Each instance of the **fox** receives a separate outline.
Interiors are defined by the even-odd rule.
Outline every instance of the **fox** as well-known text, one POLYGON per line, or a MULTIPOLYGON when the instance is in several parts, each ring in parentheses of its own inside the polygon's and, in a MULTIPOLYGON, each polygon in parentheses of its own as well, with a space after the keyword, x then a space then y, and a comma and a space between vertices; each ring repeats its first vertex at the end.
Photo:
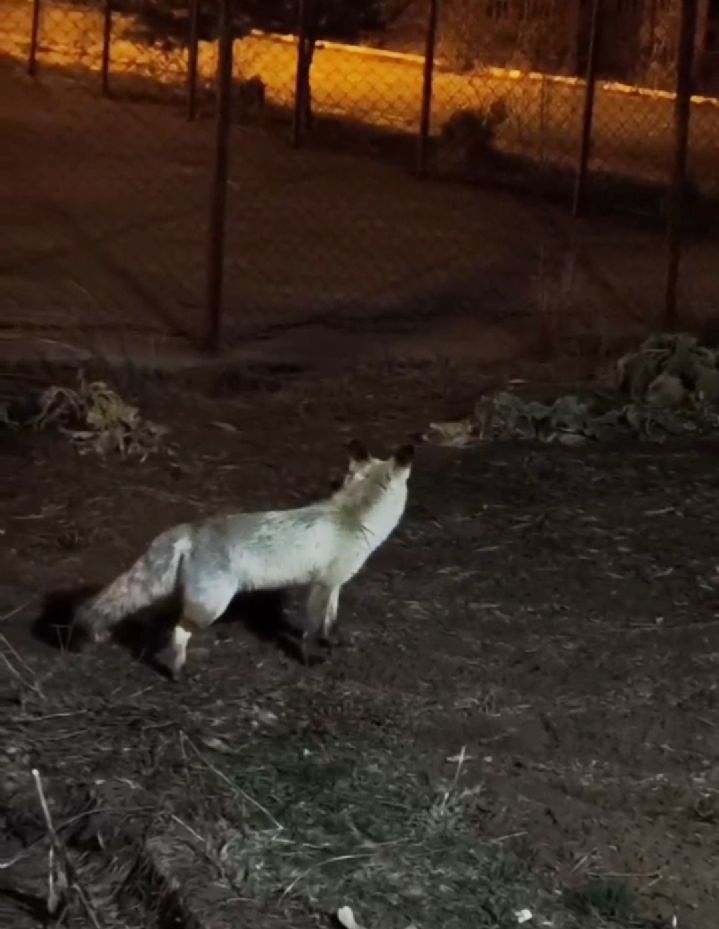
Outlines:
POLYGON ((182 605, 179 619, 174 626, 168 643, 154 657, 175 681, 185 666, 190 638, 208 628, 223 614, 236 594, 304 586, 306 594, 300 649, 303 662, 308 663, 308 642, 330 645, 337 624, 340 589, 362 569, 371 555, 384 543, 401 522, 408 498, 408 482, 415 456, 412 444, 400 445, 387 460, 374 457, 361 442, 354 438, 347 446, 349 461, 345 475, 328 498, 305 506, 282 510, 231 513, 180 524, 163 532, 152 540, 143 555, 125 572, 79 607, 74 623, 95 643, 105 641, 124 618, 177 592, 182 605))

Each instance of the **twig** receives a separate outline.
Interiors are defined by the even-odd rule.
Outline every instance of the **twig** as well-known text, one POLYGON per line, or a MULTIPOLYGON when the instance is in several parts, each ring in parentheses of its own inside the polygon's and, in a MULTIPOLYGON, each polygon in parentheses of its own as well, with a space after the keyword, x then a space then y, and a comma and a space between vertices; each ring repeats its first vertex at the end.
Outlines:
POLYGON ((40 697, 44 699, 44 694, 32 670, 29 666, 21 657, 5 636, 0 634, 0 641, 32 680, 26 680, 23 676, 12 664, 6 655, 2 651, 0 654, 8 669, 21 683, 22 685, 35 691, 40 697))
MULTIPOLYGON (((44 840, 43 836, 28 844, 28 845, 10 859, 0 860, 0 871, 8 869, 12 867, 18 862, 29 856, 34 848, 44 840)), ((61 831, 81 820, 88 817, 100 814, 114 811, 114 807, 98 807, 96 808, 83 811, 63 821, 60 826, 61 831)), ((126 815, 135 812, 149 812, 155 809, 154 805, 142 807, 131 808, 125 811, 126 815)))
POLYGON ((38 843, 32 843, 32 845, 22 850, 12 857, 12 858, 0 861, 0 871, 12 868, 15 864, 29 856, 33 845, 38 843))
POLYGON ((28 687, 32 687, 32 685, 26 681, 20 673, 12 664, 4 653, 0 651, 0 655, 10 673, 24 686, 28 687))
POLYGON ((65 863, 59 860, 65 856, 58 855, 58 861, 56 865, 56 850, 61 851, 59 840, 53 824, 39 772, 37 769, 31 769, 50 842, 48 854, 48 890, 47 907, 50 914, 54 914, 61 899, 67 890, 69 884, 66 869, 60 866, 65 863))
POLYGON ((609 878, 620 879, 651 879, 653 881, 662 877, 663 873, 662 868, 657 870, 646 872, 628 872, 598 871, 588 871, 587 873, 594 877, 605 879, 609 878))
POLYGON ((513 839, 522 837, 528 834, 526 830, 521 830, 523 831, 519 831, 495 837, 489 840, 490 844, 500 844, 506 841, 513 839))
POLYGON ((29 723, 35 723, 52 719, 67 718, 86 714, 92 712, 90 709, 80 709, 72 711, 52 713, 40 716, 17 716, 8 718, 8 722, 24 724, 29 723))
POLYGON ((457 765, 453 779, 446 791, 444 793, 440 806, 440 811, 444 813, 449 800, 452 793, 456 787, 464 764, 468 757, 465 744, 464 744, 456 758, 457 765))
POLYGON ((186 823, 175 814, 171 814, 171 819, 180 825, 186 830, 199 842, 207 849, 208 841, 204 838, 195 830, 186 823))
POLYGON ((81 885, 68 858, 65 848, 60 839, 54 826, 38 769, 33 768, 31 772, 34 780, 50 843, 48 858, 48 899, 47 906, 50 914, 54 914, 62 897, 71 886, 76 892, 94 929, 102 929, 101 925, 90 902, 88 897, 81 885), (57 894, 57 887, 62 888, 57 894))
POLYGON ((187 735, 183 735, 183 741, 187 741, 187 743, 200 760, 220 779, 266 816, 268 820, 272 823, 278 832, 283 831, 284 827, 278 821, 264 806, 231 780, 231 779, 215 766, 207 759, 203 755, 190 739, 187 735))
POLYGON ((82 903, 88 917, 96 929, 102 929, 101 925, 98 920, 96 915, 84 890, 80 883, 75 878, 73 885, 82 903))
POLYGON ((349 854, 332 857, 319 862, 311 866, 295 877, 282 893, 280 900, 283 900, 292 891, 299 881, 303 879, 311 872, 328 864, 344 861, 365 859, 372 857, 372 853, 349 854))
POLYGON ((0 622, 3 622, 11 618, 23 610, 33 602, 35 598, 31 597, 16 607, 5 613, 0 616, 0 622))

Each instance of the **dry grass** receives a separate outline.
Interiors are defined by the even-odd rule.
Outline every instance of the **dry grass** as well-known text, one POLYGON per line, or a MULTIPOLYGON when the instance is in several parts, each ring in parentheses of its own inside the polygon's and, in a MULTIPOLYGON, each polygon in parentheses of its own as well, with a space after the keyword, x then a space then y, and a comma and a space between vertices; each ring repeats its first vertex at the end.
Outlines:
POLYGON ((82 692, 90 667, 67 664, 41 686, 13 687, 3 698, 16 697, 20 707, 7 718, 2 805, 9 822, 8 838, 30 842, 5 865, 8 886, 24 895, 25 905, 73 920, 90 913, 93 926, 147 926, 150 889, 159 880, 161 906, 180 877, 179 903, 200 918, 213 918, 197 894, 208 879, 224 899, 237 898, 266 913, 304 921, 311 914, 327 916, 350 904, 360 923, 370 929, 406 929, 408 923, 422 927, 510 929, 518 924, 517 914, 529 909, 537 925, 601 927, 610 915, 618 926, 640 926, 627 903, 603 904, 598 891, 575 892, 564 902, 535 867, 533 852, 524 836, 484 837, 485 826, 497 812, 497 798, 480 784, 466 784, 461 754, 446 765, 447 775, 429 774, 443 759, 424 758, 401 734, 401 714, 377 694, 356 716, 385 716, 382 733, 361 724, 348 736, 313 735, 310 714, 302 721, 290 707, 307 688, 300 684, 293 694, 281 689, 259 701, 249 690, 218 702, 216 686, 199 685, 188 700, 178 702, 173 688, 158 686, 133 692, 131 673, 122 685, 82 692), (44 862, 52 852, 55 881, 48 894, 44 862), (47 807, 38 802, 38 783, 48 795, 47 807))

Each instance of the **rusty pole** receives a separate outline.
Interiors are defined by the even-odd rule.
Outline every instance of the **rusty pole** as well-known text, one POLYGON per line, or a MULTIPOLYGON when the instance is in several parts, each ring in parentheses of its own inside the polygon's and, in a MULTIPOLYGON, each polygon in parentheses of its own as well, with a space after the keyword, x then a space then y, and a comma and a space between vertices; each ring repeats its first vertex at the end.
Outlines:
POLYGON ((599 34, 601 11, 601 0, 593 0, 590 15, 590 25, 587 52, 585 80, 585 87, 579 155, 575 181, 572 212, 575 218, 581 216, 584 210, 585 193, 587 176, 592 143, 592 134, 599 46, 599 34))
POLYGON ((196 105, 198 58, 199 26, 199 10, 200 0, 190 0, 189 34, 188 39, 188 63, 187 86, 187 121, 194 121, 196 114, 196 105))
POLYGON ((109 77, 110 63, 110 55, 112 35, 112 0, 104 0, 103 34, 102 45, 101 70, 101 94, 106 97, 110 95, 109 77))
POLYGON ((439 0, 430 0, 425 46, 422 95, 420 117, 420 124, 417 142, 417 155, 416 168, 417 174, 420 178, 425 174, 427 150, 431 126, 432 90, 433 86, 434 66, 439 10, 439 0))
POLYGON ((306 101, 307 31, 307 21, 308 7, 307 0, 297 0, 298 5, 297 42, 297 52, 292 133, 292 143, 294 148, 298 148, 302 145, 306 128, 305 121, 306 101))
POLYGON ((213 353, 218 352, 220 346, 225 244, 227 186, 233 65, 233 28, 231 10, 231 0, 220 0, 217 81, 216 127, 213 169, 212 173, 207 275, 207 322, 205 338, 207 349, 213 353))
POLYGON ((675 329, 677 324, 677 304, 679 276, 683 242, 688 150, 697 20, 698 16, 698 0, 682 0, 680 27, 677 52, 677 66, 674 123, 675 146, 672 171, 668 194, 668 211, 667 234, 668 255, 665 297, 665 324, 668 329, 675 329))
POLYGON ((27 68, 29 76, 35 76, 37 69, 37 54, 39 38, 41 5, 41 0, 33 0, 31 30, 30 44, 27 68))

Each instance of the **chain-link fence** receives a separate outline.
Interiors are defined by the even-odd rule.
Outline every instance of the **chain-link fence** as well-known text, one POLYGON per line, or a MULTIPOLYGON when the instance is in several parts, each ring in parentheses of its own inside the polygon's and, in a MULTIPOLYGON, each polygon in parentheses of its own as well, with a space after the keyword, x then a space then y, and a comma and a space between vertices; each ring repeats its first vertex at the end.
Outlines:
POLYGON ((209 173, 212 133, 173 117, 171 101, 179 95, 174 83, 187 77, 178 53, 156 55, 152 49, 130 40, 103 8, 54 2, 33 3, 11 0, 0 9, 0 124, 2 128, 2 202, 3 248, 1 258, 0 292, 6 328, 19 325, 56 338, 125 338, 140 333, 158 338, 196 336, 204 305, 209 173))
POLYGON ((6 0, 0 10, 0 113, 4 250, 0 285, 7 326, 23 320, 53 332, 71 327, 216 338, 221 313, 225 340, 299 321, 350 325, 367 317, 450 311, 449 305, 492 316, 530 313, 564 281, 562 268, 582 254, 625 313, 657 319, 664 310, 713 313, 713 203, 719 193, 719 83, 714 70, 719 15, 708 0, 564 0, 255 0, 6 0), (688 272, 678 278, 678 258, 683 255, 688 272))

